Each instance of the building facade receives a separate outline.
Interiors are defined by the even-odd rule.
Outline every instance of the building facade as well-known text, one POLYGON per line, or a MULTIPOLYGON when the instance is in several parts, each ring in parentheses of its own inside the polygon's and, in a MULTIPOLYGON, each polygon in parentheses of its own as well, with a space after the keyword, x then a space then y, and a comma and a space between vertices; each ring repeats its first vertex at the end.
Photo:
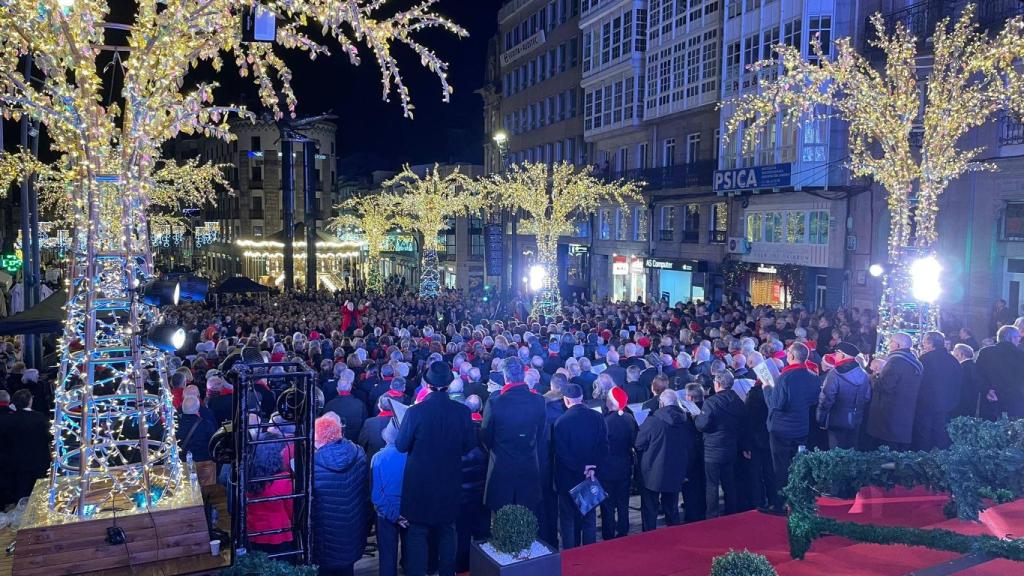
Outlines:
MULTIPOLYGON (((244 244, 271 242, 270 237, 284 234, 280 132, 275 124, 259 121, 235 121, 230 125, 235 138, 232 142, 204 138, 179 140, 175 144, 175 157, 180 160, 191 158, 230 165, 228 179, 234 189, 232 193, 222 192, 215 206, 204 211, 200 219, 204 229, 216 230, 215 239, 196 254, 195 266, 215 278, 242 273, 258 274, 258 270, 243 264, 244 244)), ((317 228, 321 230, 331 216, 332 206, 337 202, 336 139, 337 128, 333 123, 322 122, 302 131, 313 140, 316 149, 314 170, 316 203, 315 210, 317 228)), ((303 161, 303 144, 295 144, 293 148, 295 189, 294 210, 296 226, 304 221, 305 207, 303 161)), ((295 268, 297 277, 304 273, 304 263, 297 260, 295 268)), ((296 246, 304 243, 304 238, 296 236, 296 246)))

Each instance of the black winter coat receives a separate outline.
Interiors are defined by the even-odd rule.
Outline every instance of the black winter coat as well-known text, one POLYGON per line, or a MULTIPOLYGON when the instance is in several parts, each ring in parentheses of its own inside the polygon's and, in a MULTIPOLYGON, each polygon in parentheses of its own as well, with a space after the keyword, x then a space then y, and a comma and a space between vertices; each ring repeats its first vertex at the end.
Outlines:
POLYGON ((0 442, 5 446, 4 453, 8 459, 3 469, 19 475, 30 475, 36 478, 42 477, 47 473, 51 463, 51 447, 52 439, 50 421, 46 414, 32 410, 16 410, 0 419, 0 442))
POLYGON ((624 482, 628 484, 631 479, 634 459, 634 447, 639 429, 633 416, 626 412, 620 413, 614 412, 604 416, 608 439, 608 454, 602 469, 598 471, 599 478, 612 482, 624 482))
POLYGON ((367 418, 367 408, 363 401, 353 395, 349 394, 347 395, 340 395, 329 401, 324 408, 324 412, 333 412, 339 416, 343 425, 345 428, 344 433, 346 437, 358 439, 364 422, 367 418))
POLYGON ((640 468, 643 486, 650 490, 658 492, 679 492, 686 477, 689 455, 696 441, 695 435, 692 428, 688 426, 688 418, 679 406, 665 406, 646 419, 639 430, 636 440, 636 449, 640 457, 640 468))
POLYGON ((764 451, 770 450, 770 439, 767 427, 768 407, 764 395, 764 388, 760 385, 755 385, 750 389, 744 402, 746 409, 746 423, 748 436, 753 450, 764 451))
POLYGON ((915 410, 923 369, 922 365, 910 351, 897 350, 889 355, 885 365, 874 384, 867 428, 867 433, 874 438, 885 442, 907 444, 911 443, 915 410))
POLYGON ((484 411, 481 432, 482 441, 490 453, 485 499, 489 509, 496 511, 505 505, 515 503, 534 508, 539 504, 541 484, 539 459, 547 453, 540 445, 546 437, 546 410, 544 398, 532 392, 525 385, 518 385, 500 394, 492 395, 484 411))
POLYGON ((917 402, 917 413, 921 414, 928 413, 950 415, 959 403, 963 381, 963 373, 959 362, 946 349, 942 348, 924 353, 919 359, 923 367, 922 377, 917 402))
POLYGON ((362 557, 366 545, 368 521, 369 481, 369 469, 366 456, 361 447, 346 439, 322 447, 314 453, 313 497, 312 512, 313 562, 322 568, 335 569, 350 566, 362 557))
POLYGON ((396 449, 408 455, 404 472, 401 502, 401 513, 410 522, 428 524, 451 523, 456 522, 461 491, 462 456, 477 445, 476 433, 469 409, 459 402, 451 400, 446 392, 436 391, 431 393, 420 403, 409 408, 403 420, 396 443, 396 449))
POLYGON ((216 430, 213 422, 195 414, 181 414, 175 432, 183 460, 187 457, 187 453, 191 452, 194 462, 208 461, 212 459, 209 450, 209 442, 216 430), (188 439, 187 444, 184 442, 188 439))
POLYGON ((989 390, 995 390, 998 400, 997 413, 1006 412, 1011 419, 1024 418, 1024 368, 1024 352, 1007 342, 1000 342, 995 345, 982 348, 976 361, 976 376, 983 395, 989 390))
POLYGON ((393 416, 376 416, 366 420, 363 424, 359 435, 357 439, 358 443, 365 451, 367 460, 372 460, 373 456, 382 449, 386 444, 382 436, 382 432, 392 420, 393 416))
POLYGON ((555 457, 554 479, 557 492, 567 493, 574 487, 584 480, 584 471, 586 466, 591 465, 596 466, 596 473, 599 477, 604 468, 608 450, 608 440, 604 417, 599 413, 586 407, 582 404, 577 404, 567 410, 555 423, 553 430, 553 449, 555 457))
MULTIPOLYGON (((476 446, 462 456, 461 462, 462 478, 460 504, 473 504, 482 505, 487 469, 488 454, 482 443, 478 441, 476 446)), ((478 425, 474 424, 475 433, 478 433, 478 425)))
MULTIPOLYGON (((697 430, 703 433, 704 453, 705 463, 727 463, 736 461, 741 449, 741 440, 746 439, 746 407, 735 391, 729 389, 715 394, 705 400, 701 413, 693 420, 697 430)), ((749 449, 747 445, 742 449, 749 449)))

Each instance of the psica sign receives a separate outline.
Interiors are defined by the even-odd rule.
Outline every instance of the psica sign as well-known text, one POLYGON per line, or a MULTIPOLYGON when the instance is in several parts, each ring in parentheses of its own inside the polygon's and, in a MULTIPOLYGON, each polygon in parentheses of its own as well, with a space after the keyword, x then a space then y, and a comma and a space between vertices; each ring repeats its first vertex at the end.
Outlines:
POLYGON ((726 192, 730 191, 785 187, 791 185, 791 164, 776 164, 774 165, 762 166, 716 171, 714 175, 713 188, 715 192, 726 192))

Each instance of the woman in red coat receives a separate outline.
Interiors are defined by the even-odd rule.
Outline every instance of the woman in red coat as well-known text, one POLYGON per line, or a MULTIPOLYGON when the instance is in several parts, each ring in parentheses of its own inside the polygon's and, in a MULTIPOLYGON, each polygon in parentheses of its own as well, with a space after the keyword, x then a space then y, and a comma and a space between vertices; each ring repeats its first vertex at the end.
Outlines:
POLYGON ((350 330, 354 330, 361 325, 361 318, 368 308, 364 305, 360 305, 358 309, 352 301, 347 300, 342 307, 341 313, 342 313, 341 331, 347 335, 351 335, 350 330))
MULTIPOLYGON (((272 554, 291 550, 293 541, 292 526, 292 499, 247 504, 246 529, 250 535, 262 532, 282 531, 276 533, 249 537, 249 544, 252 549, 272 554)), ((282 457, 282 444, 270 443, 257 445, 249 477, 258 478, 274 477, 274 479, 250 485, 248 497, 252 499, 258 499, 292 494, 292 482, 286 473, 280 473, 284 467, 282 457)), ((267 433, 261 439, 269 439, 280 436, 267 433)))

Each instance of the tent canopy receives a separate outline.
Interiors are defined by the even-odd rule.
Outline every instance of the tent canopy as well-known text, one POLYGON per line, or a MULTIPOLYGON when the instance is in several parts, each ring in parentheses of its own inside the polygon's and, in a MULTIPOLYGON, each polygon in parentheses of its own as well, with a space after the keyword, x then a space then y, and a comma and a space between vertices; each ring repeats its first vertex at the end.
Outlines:
POLYGON ((236 276, 226 280, 219 285, 215 291, 219 294, 233 294, 256 293, 265 293, 271 290, 267 287, 262 285, 245 276, 236 276))
POLYGON ((0 336, 31 334, 48 334, 62 331, 66 315, 64 308, 67 298, 66 291, 62 289, 57 291, 29 310, 14 315, 0 321, 0 336))

